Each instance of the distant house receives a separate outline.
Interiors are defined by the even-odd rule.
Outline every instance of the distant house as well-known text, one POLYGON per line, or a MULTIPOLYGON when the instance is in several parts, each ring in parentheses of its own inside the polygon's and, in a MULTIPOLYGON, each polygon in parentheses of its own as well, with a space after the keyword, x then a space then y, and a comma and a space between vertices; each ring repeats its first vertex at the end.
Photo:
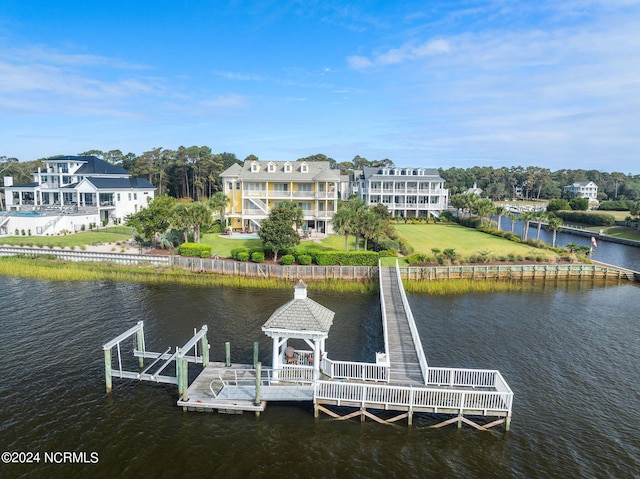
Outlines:
POLYGON ((575 197, 580 198, 588 198, 590 202, 597 202, 598 186, 594 182, 590 181, 584 182, 574 182, 573 184, 564 187, 564 190, 570 193, 575 197))
POLYGON ((444 188, 445 179, 441 178, 437 169, 430 168, 367 167, 363 169, 354 171, 350 184, 352 192, 365 201, 366 205, 375 205, 380 203, 386 206, 392 216, 411 217, 420 217, 439 216, 441 212, 447 208, 448 200, 448 190, 444 188))
POLYGON ((123 168, 112 165, 94 156, 64 156, 44 160, 44 166, 33 173, 33 181, 25 184, 14 184, 12 177, 4 177, 6 208, 7 212, 0 221, 0 234, 14 234, 16 230, 20 231, 24 230, 36 235, 56 234, 62 231, 77 231, 92 224, 100 224, 117 222, 145 207, 150 199, 154 197, 155 187, 145 178, 134 178, 123 168))
POLYGON ((482 189, 477 187, 477 183, 474 182, 473 187, 468 189, 463 193, 466 194, 474 194, 480 197, 483 191, 482 189))

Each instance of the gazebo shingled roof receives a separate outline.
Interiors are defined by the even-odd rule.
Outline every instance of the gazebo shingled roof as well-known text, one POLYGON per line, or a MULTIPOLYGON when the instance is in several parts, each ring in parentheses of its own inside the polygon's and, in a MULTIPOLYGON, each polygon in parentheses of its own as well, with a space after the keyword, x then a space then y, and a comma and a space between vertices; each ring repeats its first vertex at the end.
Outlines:
POLYGON ((296 286, 294 299, 284 304, 275 311, 262 327, 263 331, 268 330, 294 331, 305 332, 316 332, 328 334, 330 328, 332 324, 335 313, 327 308, 307 297, 306 292, 306 285, 301 279, 296 286))

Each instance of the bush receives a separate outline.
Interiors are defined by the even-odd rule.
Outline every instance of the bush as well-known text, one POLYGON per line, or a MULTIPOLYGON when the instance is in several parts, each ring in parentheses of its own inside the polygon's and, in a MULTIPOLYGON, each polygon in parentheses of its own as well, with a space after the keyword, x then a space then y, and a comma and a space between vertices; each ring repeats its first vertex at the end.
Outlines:
POLYGON ((378 249, 381 250, 397 250, 401 247, 400 246, 399 242, 392 239, 381 239, 377 244, 378 249))
POLYGON ((284 265, 292 265, 295 261, 295 257, 291 254, 287 254, 281 257, 281 264, 284 265))
POLYGON ((233 248, 230 253, 232 258, 238 260, 239 260, 238 255, 241 253, 247 253, 248 255, 248 251, 245 249, 247 248, 233 248))
POLYGON ((398 252, 395 250, 382 250, 378 252, 378 253, 380 257, 396 257, 398 256, 398 252))
POLYGON ((414 248, 408 244, 405 240, 401 239, 399 241, 400 252, 405 256, 412 254, 414 252, 414 248))
POLYGON ((264 252, 260 251, 256 251, 252 253, 251 254, 251 261, 255 263, 263 263, 265 259, 265 257, 264 252))
POLYGON ((409 255, 406 259, 409 265, 417 265, 431 262, 433 260, 432 259, 429 255, 420 253, 409 255))
POLYGON ((183 256, 196 257, 207 258, 212 255, 212 246, 210 245, 195 243, 183 243, 179 248, 179 254, 183 256))
POLYGON ((239 252, 237 255, 237 260, 243 262, 247 262, 249 259, 249 253, 245 251, 243 252, 239 252))
POLYGON ((549 200, 547 207, 547 211, 549 212, 553 212, 563 210, 569 210, 570 208, 569 201, 565 199, 562 199, 557 198, 549 200))
POLYGON ((349 252, 337 251, 323 251, 317 253, 316 262, 317 264, 323 266, 335 265, 370 266, 377 266, 379 257, 379 254, 375 252, 365 251, 353 251, 349 252))
POLYGON ((298 261, 300 265, 307 265, 311 264, 312 260, 312 258, 310 255, 306 254, 302 254, 298 256, 298 261))
POLYGON ((612 214, 578 211, 559 211, 555 214, 566 222, 580 223, 595 226, 611 226, 615 224, 615 218, 612 214))

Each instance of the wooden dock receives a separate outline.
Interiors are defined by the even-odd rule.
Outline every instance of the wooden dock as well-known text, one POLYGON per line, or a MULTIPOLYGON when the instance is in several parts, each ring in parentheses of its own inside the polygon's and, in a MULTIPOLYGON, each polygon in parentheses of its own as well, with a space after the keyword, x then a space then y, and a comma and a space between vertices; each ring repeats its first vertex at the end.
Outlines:
POLYGON ((111 391, 111 377, 117 377, 177 384, 180 396, 177 404, 187 411, 216 411, 224 413, 239 413, 250 410, 259 415, 270 401, 313 401, 316 418, 322 412, 336 419, 369 418, 382 423, 391 423, 405 418, 411 425, 414 412, 446 416, 432 428, 454 423, 461 427, 463 423, 484 431, 501 424, 509 431, 512 408, 513 393, 499 371, 470 369, 429 367, 409 304, 402 284, 400 267, 379 267, 380 295, 385 352, 376 354, 375 362, 351 362, 330 359, 323 347, 334 313, 307 297, 305 284, 300 281, 296 288, 294 299, 277 310, 262 328, 273 335, 273 368, 263 368, 257 360, 257 343, 254 343, 254 364, 231 364, 228 342, 226 362, 209 362, 209 349, 205 326, 189 341, 175 352, 153 353, 145 350, 143 322, 104 345, 107 391, 111 391), (132 335, 136 336, 137 348, 133 354, 140 359, 140 372, 123 370, 120 344, 132 335), (312 349, 297 350, 287 346, 287 338, 302 337, 312 349), (188 363, 203 364, 203 370, 192 383, 188 384, 188 363), (318 323, 306 325, 305 313, 324 320, 325 333, 320 334, 318 323), (175 360, 176 377, 160 374, 175 360), (116 348, 119 368, 113 370, 111 363, 111 351, 116 348), (144 358, 155 360, 143 369, 144 358), (352 410, 344 414, 345 407, 352 410))

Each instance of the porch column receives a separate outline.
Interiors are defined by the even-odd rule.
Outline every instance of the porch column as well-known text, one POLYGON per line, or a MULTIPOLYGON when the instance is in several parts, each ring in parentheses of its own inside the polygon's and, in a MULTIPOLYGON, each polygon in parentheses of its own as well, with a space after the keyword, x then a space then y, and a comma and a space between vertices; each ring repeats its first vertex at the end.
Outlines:
POLYGON ((272 359, 273 379, 276 380, 279 378, 279 370, 281 366, 280 364, 279 343, 279 336, 273 336, 273 346, 272 359))
POLYGON ((321 350, 320 346, 320 342, 316 339, 315 341, 314 339, 314 359, 313 363, 314 373, 314 380, 318 380, 320 376, 320 367, 321 357, 320 350, 321 350))

